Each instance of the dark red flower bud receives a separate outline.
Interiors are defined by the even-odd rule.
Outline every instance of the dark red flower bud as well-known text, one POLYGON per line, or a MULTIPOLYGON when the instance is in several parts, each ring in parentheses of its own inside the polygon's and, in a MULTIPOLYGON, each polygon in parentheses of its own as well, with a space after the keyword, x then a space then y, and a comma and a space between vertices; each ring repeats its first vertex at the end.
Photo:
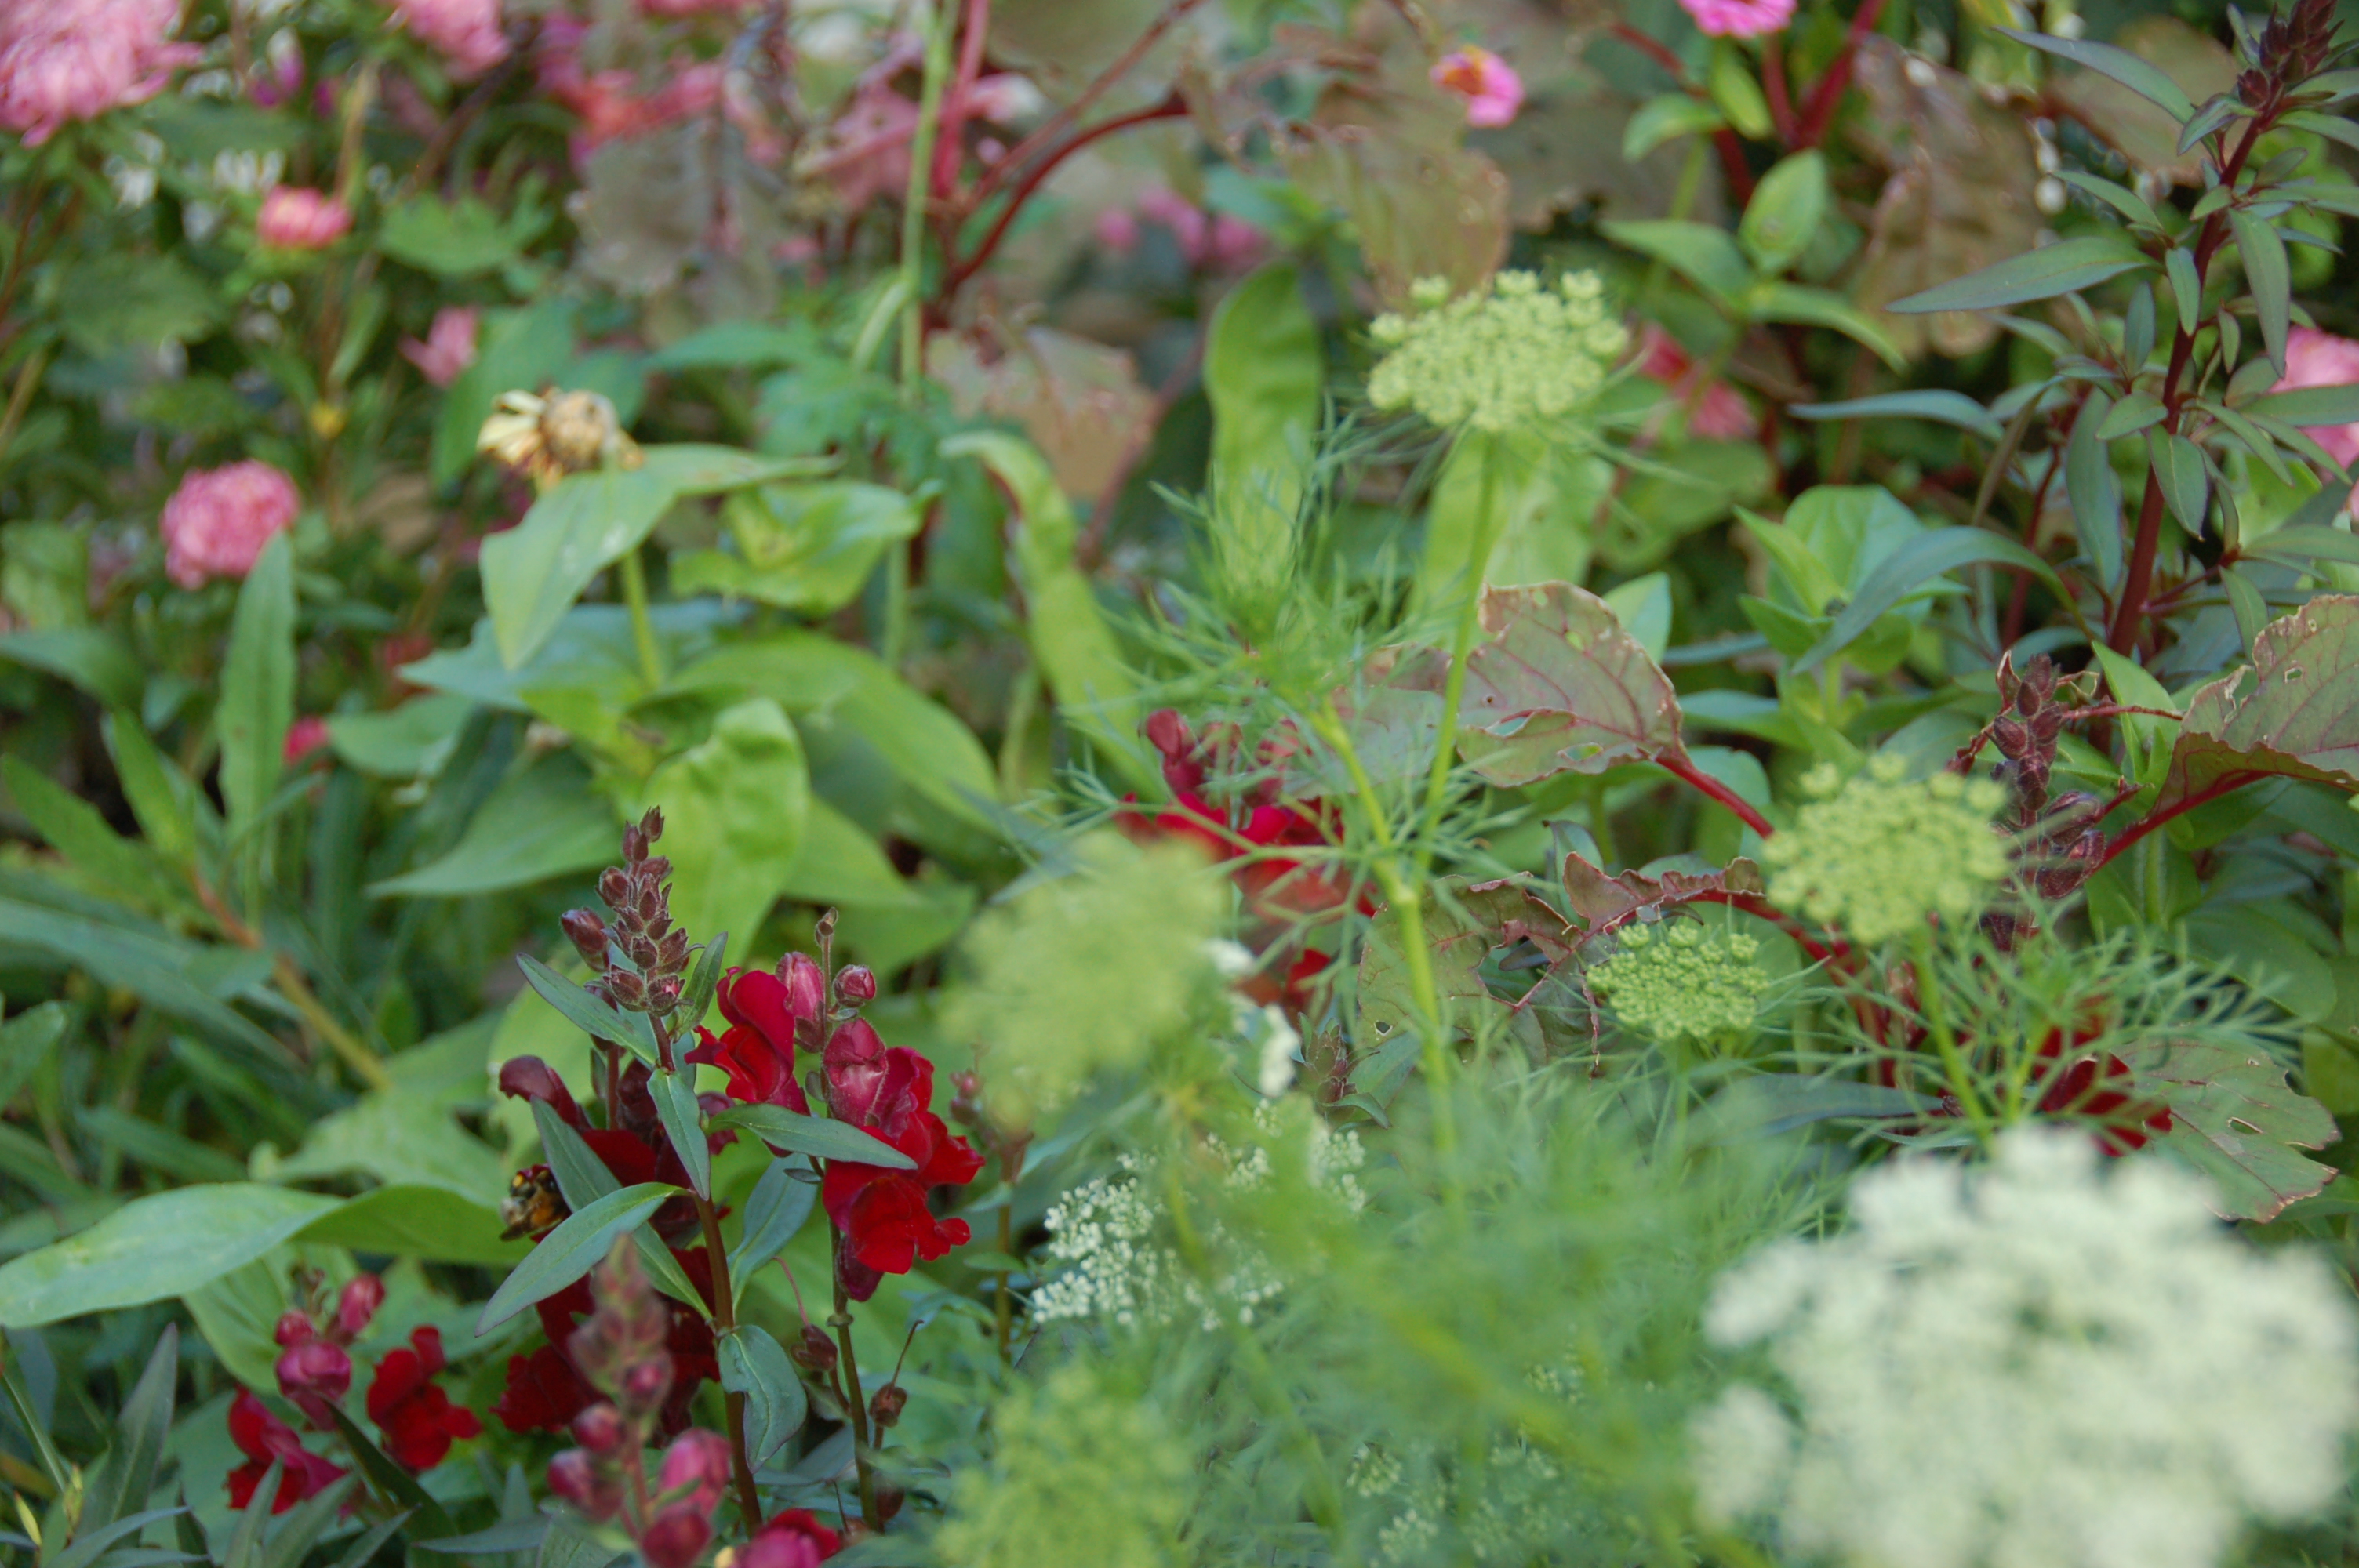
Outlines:
POLYGON ((518 1056, 501 1064, 498 1087, 504 1096, 547 1103, 560 1119, 576 1130, 586 1130, 589 1123, 561 1078, 549 1065, 537 1056, 518 1056))
POLYGON ((299 1310, 289 1310, 281 1316, 275 1327, 274 1335, 275 1342, 285 1348, 307 1343, 316 1337, 317 1331, 310 1316, 299 1310))
POLYGON ((853 965, 842 969, 837 976, 837 993, 842 1002, 850 1007, 863 1006, 875 999, 877 989, 876 979, 872 970, 863 965, 853 965))
POLYGON ((603 970, 607 965, 608 929, 603 918, 589 909, 573 909, 560 916, 560 925, 581 956, 596 970, 603 970))
POLYGON ((583 1450, 593 1455, 601 1455, 614 1452, 623 1445, 628 1435, 628 1427, 618 1410, 611 1402, 600 1401, 584 1408, 571 1423, 571 1434, 583 1450))
POLYGON ((645 983, 638 975, 620 969, 610 972, 605 978, 604 984, 614 1005, 629 1011, 643 1011, 646 1005, 647 994, 645 983))
POLYGON ((656 967, 659 957, 659 949, 656 940, 644 935, 634 935, 625 940, 622 946, 626 957, 644 972, 656 967))
POLYGON ((674 929, 662 935, 659 946, 658 963, 667 970, 677 971, 685 965, 690 946, 690 935, 685 929, 674 929))
POLYGON ((1992 726, 1993 742, 2003 756, 2012 759, 2020 758, 2029 744, 2029 732, 2022 723, 2007 719, 1998 719, 1992 726))
POLYGON ((619 910, 627 903, 631 896, 631 883, 627 872, 622 869, 610 867, 602 872, 598 887, 601 899, 610 909, 619 910))
POLYGON ((386 1298, 386 1288, 380 1277, 372 1273, 362 1273, 347 1283, 340 1293, 335 1316, 334 1335, 342 1341, 348 1343, 364 1332, 386 1298))
POLYGON ((650 844, 660 838, 665 829, 665 822, 659 807, 650 807, 643 816, 638 826, 638 829, 645 842, 650 844))
POLYGON ((787 1012, 798 1021, 817 1021, 824 1010, 825 979, 815 961, 799 953, 790 953, 781 959, 776 972, 787 989, 787 1012))
POLYGON ((560 1452, 551 1460, 547 1476, 550 1490, 590 1519, 602 1521, 612 1518, 621 1509, 625 1498, 621 1477, 609 1474, 581 1448, 560 1452))
POLYGON ((799 1367, 822 1376, 833 1370, 839 1358, 838 1347, 822 1328, 814 1324, 805 1324, 799 1339, 789 1351, 789 1357, 799 1367))
POLYGON ((648 981, 647 986, 647 1010, 658 1014, 668 1014, 679 1005, 683 990, 683 980, 679 975, 662 975, 648 981))
POLYGON ((637 1539, 638 1548, 651 1568, 689 1568, 701 1554, 712 1539, 712 1526, 705 1511, 684 1502, 661 1509, 637 1539))
POLYGON ((658 1411, 670 1391, 676 1376, 672 1358, 667 1352, 638 1362, 623 1370, 616 1392, 617 1402, 634 1415, 644 1416, 658 1411))
POLYGON ((731 1451, 728 1440, 714 1432, 692 1427, 675 1439, 666 1452, 658 1476, 658 1489, 667 1495, 685 1491, 683 1501, 701 1513, 708 1513, 725 1493, 731 1479, 731 1451))
POLYGON ((320 1339, 309 1339, 286 1349, 274 1367, 280 1392, 322 1429, 333 1427, 333 1410, 350 1390, 353 1368, 350 1356, 342 1347, 320 1339))
POLYGON ((738 1550, 735 1568, 815 1568, 842 1547, 842 1539, 837 1531, 822 1525, 810 1509, 787 1510, 776 1516, 738 1550))
POLYGON ((908 1393, 898 1383, 888 1383, 877 1390, 871 1400, 869 1419, 875 1427, 889 1429, 897 1424, 908 1403, 908 1393))
POLYGON ((639 869, 639 875, 647 887, 652 889, 670 876, 673 869, 672 864, 667 857, 656 856, 645 860, 639 869))

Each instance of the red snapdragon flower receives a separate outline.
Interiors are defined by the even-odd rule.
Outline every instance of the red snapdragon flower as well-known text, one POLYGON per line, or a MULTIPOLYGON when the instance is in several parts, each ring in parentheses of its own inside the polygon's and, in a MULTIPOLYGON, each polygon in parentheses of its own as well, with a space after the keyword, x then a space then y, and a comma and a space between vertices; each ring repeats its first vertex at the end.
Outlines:
POLYGON ((329 1460, 304 1448, 299 1436, 275 1415, 249 1390, 240 1390, 230 1409, 228 1422, 231 1439, 248 1462, 229 1473, 227 1484, 232 1509, 246 1509, 275 1460, 284 1465, 270 1511, 276 1515, 328 1487, 348 1472, 329 1460))
POLYGON ((812 1034, 823 1005, 824 981, 809 959, 794 954, 778 972, 732 970, 717 989, 715 1000, 729 1027, 718 1037, 700 1025, 697 1047, 687 1054, 688 1062, 721 1067, 728 1076, 727 1098, 739 1103, 774 1105, 801 1115, 810 1114, 807 1096, 793 1076, 798 1042, 812 1034))
POLYGON ((788 1509, 774 1517, 738 1551, 735 1568, 814 1568, 842 1549, 840 1533, 821 1524, 810 1509, 788 1509))
POLYGON ((367 1412, 383 1435, 385 1451, 396 1463, 415 1473, 430 1468, 445 1457, 454 1441, 478 1435, 482 1423, 471 1410, 452 1404, 444 1390, 433 1381, 447 1365, 438 1328, 423 1325, 412 1331, 409 1348, 392 1350, 378 1362, 366 1399, 367 1412))
POLYGON ((847 1290, 858 1299, 867 1299, 883 1273, 907 1274, 920 1258, 932 1261, 971 1238, 965 1221, 935 1217, 927 1203, 932 1187, 970 1183, 983 1168, 984 1158, 930 1111, 933 1065, 912 1050, 889 1048, 873 1070, 863 1065, 863 1080, 877 1088, 865 1101, 866 1116, 848 1117, 908 1156, 916 1167, 908 1172, 843 1161, 831 1161, 821 1185, 821 1202, 844 1238, 840 1266, 847 1290))

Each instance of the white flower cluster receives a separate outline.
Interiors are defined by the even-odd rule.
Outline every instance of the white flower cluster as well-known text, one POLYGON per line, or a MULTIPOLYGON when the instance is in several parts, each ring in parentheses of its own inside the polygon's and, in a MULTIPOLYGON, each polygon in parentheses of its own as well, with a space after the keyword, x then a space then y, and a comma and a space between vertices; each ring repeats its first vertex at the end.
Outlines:
POLYGON ((1907 1161, 1864 1178, 1852 1190, 1852 1228, 1832 1241, 1777 1243, 1723 1279, 1706 1317, 1710 1337, 1729 1347, 1766 1340, 1803 1414, 1799 1427, 1762 1391, 1740 1386, 1702 1414, 1691 1436, 1700 1504, 1710 1519, 1775 1514, 1789 1548, 1897 1568, 2211 1568, 2247 1516, 2290 1520, 2326 1504, 2344 1483, 2343 1441, 2359 1411, 2359 1335, 2346 1289, 2316 1256, 2250 1249, 2214 1221, 2198 1180, 2159 1162, 2120 1162, 2107 1181, 2086 1137, 2025 1129, 2009 1134, 1988 1169, 1907 1161))

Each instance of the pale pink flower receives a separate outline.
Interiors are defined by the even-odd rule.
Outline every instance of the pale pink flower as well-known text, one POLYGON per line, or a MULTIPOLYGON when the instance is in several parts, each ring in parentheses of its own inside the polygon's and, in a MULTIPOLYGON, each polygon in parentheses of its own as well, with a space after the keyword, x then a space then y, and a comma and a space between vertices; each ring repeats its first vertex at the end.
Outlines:
POLYGON ((1718 379, 1703 381, 1703 369, 1678 341, 1651 322, 1643 330, 1636 354, 1638 373, 1663 384, 1672 396, 1686 407, 1686 431, 1691 436, 1707 439, 1737 440, 1753 438, 1758 428, 1755 412, 1736 390, 1718 379))
POLYGON ((330 746, 332 738, 324 719, 318 716, 303 716, 294 720, 286 735, 282 750, 282 766, 291 768, 313 752, 330 746))
POLYGON ((1099 213, 1093 223, 1093 233, 1100 244, 1119 254, 1128 255, 1136 249, 1140 237, 1137 218, 1127 207, 1109 207, 1099 213))
POLYGON ((506 58, 510 48, 501 27, 500 0, 389 0, 397 19, 410 32, 446 58, 452 76, 462 81, 480 74, 506 58))
POLYGON ((1796 8, 1796 0, 1680 0, 1700 29, 1709 36, 1749 38, 1783 30, 1790 21, 1796 8))
POLYGON ((1431 68, 1430 76, 1434 84, 1466 99, 1466 123, 1477 128, 1495 128, 1512 124, 1526 97, 1519 75, 1496 54, 1470 44, 1448 55, 1431 68))
POLYGON ((744 9, 746 0, 637 0, 638 10, 644 15, 652 17, 682 17, 706 13, 734 14, 744 9))
POLYGON ((822 163, 843 208, 857 213, 879 198, 905 195, 909 176, 910 143, 919 116, 917 104, 880 81, 858 89, 848 110, 836 121, 830 133, 833 147, 822 163))
MULTIPOLYGON (((2293 327, 2287 336, 2287 374, 2270 390, 2282 391, 2359 383, 2359 342, 2305 327, 2293 327)), ((2359 457, 2359 424, 2306 428, 2306 432, 2338 463, 2348 469, 2359 457)), ((2349 508, 2354 520, 2359 520, 2359 487, 2354 487, 2349 508)))
POLYGON ((447 388, 476 358, 479 312, 468 307, 445 307, 439 310, 424 341, 405 338, 400 346, 402 353, 414 363, 431 385, 447 388))
POLYGON ((266 195, 256 219, 256 237, 263 246, 283 250, 310 251, 323 249, 350 232, 353 217, 344 203, 322 192, 306 188, 277 186, 266 195))
POLYGON ((1171 235, 1184 260, 1192 267, 1222 272, 1242 271, 1255 263, 1266 249, 1266 237, 1256 226, 1231 215, 1210 213, 1168 188, 1152 187, 1139 196, 1131 210, 1112 210, 1097 218, 1095 228, 1099 240, 1119 254, 1128 254, 1137 244, 1140 219, 1164 227, 1171 235))
POLYGON ((167 573, 179 587, 194 589, 214 576, 241 579, 250 571, 269 539, 292 524, 301 503, 293 481, 286 473, 266 462, 249 460, 214 470, 190 471, 163 508, 159 528, 167 548, 167 573))
POLYGON ((0 128, 19 133, 27 146, 41 145, 67 122, 90 120, 115 108, 146 101, 166 87, 174 70, 201 58, 196 46, 169 41, 180 8, 176 0, 0 0, 0 128))

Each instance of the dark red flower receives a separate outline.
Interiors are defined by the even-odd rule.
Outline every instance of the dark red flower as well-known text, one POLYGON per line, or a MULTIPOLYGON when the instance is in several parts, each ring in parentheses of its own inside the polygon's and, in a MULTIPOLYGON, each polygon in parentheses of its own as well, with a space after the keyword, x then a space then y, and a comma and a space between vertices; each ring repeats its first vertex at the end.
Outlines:
POLYGON ((559 1074, 540 1058, 527 1055, 512 1058, 501 1065, 498 1076, 499 1089, 504 1096, 549 1104, 564 1122, 578 1131, 587 1130, 590 1123, 559 1074))
POLYGON ((597 1396, 558 1346, 552 1344, 538 1346, 528 1356, 512 1356, 507 1364, 506 1387, 491 1411, 510 1431, 564 1430, 597 1396))
POLYGON ((821 1524, 810 1509, 788 1509, 772 1518, 737 1553, 735 1568, 813 1568, 842 1549, 839 1532, 821 1524))
MULTIPOLYGON (((908 1273, 920 1258, 931 1261, 971 1238, 963 1220, 937 1218, 927 1205, 932 1187, 970 1183, 981 1170, 984 1159, 963 1140, 951 1135, 940 1117, 929 1111, 933 1067, 917 1053, 893 1048, 887 1076, 906 1079, 907 1086, 891 1104, 877 1106, 879 1115, 869 1130, 908 1157, 916 1168, 907 1172, 844 1161, 830 1161, 822 1184, 821 1203, 844 1237, 843 1256, 864 1271, 896 1274, 908 1273)), ((847 1289, 866 1281, 865 1274, 846 1273, 847 1289)))
POLYGON ((638 1535, 636 1545, 651 1568, 690 1568, 712 1540, 712 1526, 706 1511, 687 1503, 679 1503, 660 1510, 638 1535))
POLYGON ((350 1354, 342 1346, 319 1338, 305 1336, 289 1345, 275 1364, 279 1392, 323 1431, 334 1426, 332 1412, 350 1389, 353 1368, 350 1354))
POLYGON ((444 1459, 454 1441, 478 1435, 482 1425, 473 1411, 452 1404, 444 1390, 433 1381, 446 1365, 438 1328, 423 1325, 412 1331, 409 1348, 391 1351, 378 1362, 366 1399, 367 1412, 381 1432, 385 1452, 397 1464, 413 1472, 427 1470, 444 1459))
POLYGON ((232 1509, 247 1509, 275 1459, 284 1466, 270 1512, 279 1514, 327 1487, 347 1473, 341 1467, 303 1447, 299 1436, 249 1391, 241 1390, 228 1411, 230 1438, 248 1462, 229 1473, 227 1483, 232 1509))
POLYGON ((911 1103, 921 1108, 930 1103, 931 1064, 907 1048, 887 1048, 865 1020, 853 1019, 835 1031, 826 1046, 823 1065, 831 1109, 839 1119, 873 1128, 890 1128, 906 1115, 911 1103))
MULTIPOLYGON (((505 1390, 491 1411, 512 1432, 564 1431, 583 1410, 600 1399, 563 1348, 580 1322, 595 1310, 588 1281, 583 1279, 534 1304, 548 1343, 527 1356, 510 1357, 505 1390)), ((675 1433, 689 1425, 689 1407, 700 1382, 719 1379, 716 1346, 709 1322, 683 1303, 669 1303, 670 1319, 666 1344, 673 1361, 674 1382, 658 1424, 662 1433, 675 1433)), ((711 1268, 702 1248, 689 1250, 673 1249, 674 1259, 709 1304, 713 1299, 711 1268)))

